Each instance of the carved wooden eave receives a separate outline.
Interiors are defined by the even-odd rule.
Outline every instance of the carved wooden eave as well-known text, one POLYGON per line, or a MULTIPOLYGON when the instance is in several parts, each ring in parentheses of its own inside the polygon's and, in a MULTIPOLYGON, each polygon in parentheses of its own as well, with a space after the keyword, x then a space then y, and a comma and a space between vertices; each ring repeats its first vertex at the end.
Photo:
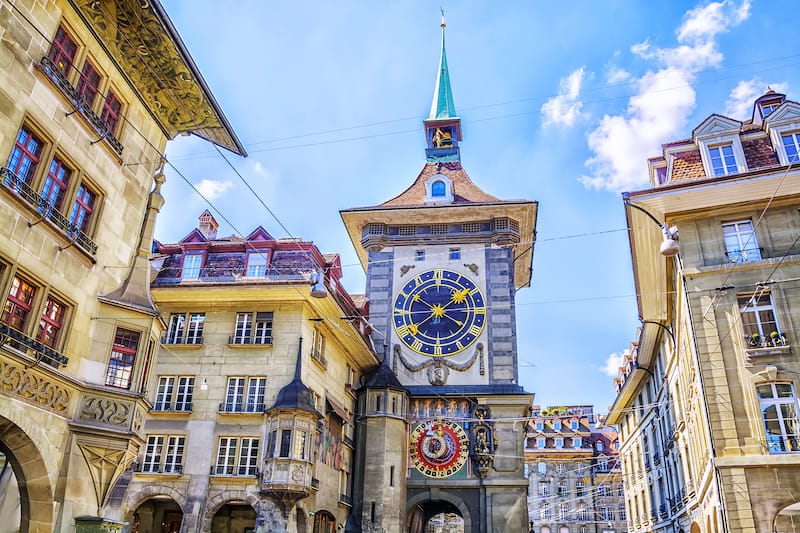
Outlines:
POLYGON ((70 0, 72 5, 109 55, 167 137, 171 140, 181 133, 191 133, 245 157, 246 151, 231 127, 169 18, 158 0, 70 0))

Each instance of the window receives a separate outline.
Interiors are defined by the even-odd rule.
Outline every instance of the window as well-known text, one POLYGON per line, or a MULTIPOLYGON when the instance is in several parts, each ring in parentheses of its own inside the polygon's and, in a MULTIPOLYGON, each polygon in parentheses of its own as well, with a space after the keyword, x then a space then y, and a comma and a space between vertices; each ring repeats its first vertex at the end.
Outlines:
POLYGON ((273 312, 243 312, 237 314, 234 336, 230 340, 230 344, 251 344, 264 345, 272 343, 272 332, 273 312))
POLYGON ((572 444, 573 448, 581 448, 582 444, 582 439, 579 437, 573 437, 572 440, 572 444))
POLYGON ((565 481, 559 481, 557 487, 557 495, 560 496, 565 496, 567 493, 567 485, 565 481))
MULTIPOLYGON (((589 516, 588 509, 586 509, 585 504, 581 503, 577 511, 577 520, 582 521, 587 521, 589 520, 589 516)), ((581 528, 581 530, 586 530, 585 526, 581 528)))
POLYGON ((322 362, 320 363, 326 364, 325 351, 325 337, 321 331, 315 327, 312 338, 311 357, 316 360, 322 362))
POLYGON ((156 396, 153 408, 154 411, 173 411, 190 412, 192 409, 192 398, 195 378, 191 376, 160 376, 156 396))
POLYGON ((257 475, 258 457, 257 459, 259 439, 245 437, 240 439, 235 437, 220 437, 219 442, 216 463, 213 469, 213 475, 226 475, 249 476, 257 475))
POLYGON ((536 447, 540 449, 542 449, 546 448, 546 438, 542 437, 538 437, 536 440, 536 447))
POLYGON ((291 437, 292 431, 288 429, 281 430, 281 436, 279 450, 279 457, 285 458, 290 457, 291 441, 291 437))
MULTIPOLYGON (((48 205, 59 211, 63 204, 63 200, 72 172, 57 156, 51 162, 50 167, 43 186, 41 195, 48 205)), ((42 210, 43 205, 38 208, 42 210)))
POLYGON ((579 423, 577 420, 573 420, 570 422, 570 426, 571 430, 576 431, 579 429, 579 423))
POLYGON ((201 254, 188 254, 183 257, 182 275, 182 279, 197 279, 199 278, 203 255, 201 254))
POLYGON ((264 251, 262 252, 252 252, 247 254, 247 264, 246 275, 247 277, 262 278, 266 276, 266 270, 268 251, 264 251))
POLYGON ((738 170, 732 144, 725 144, 717 146, 711 147, 708 149, 710 157, 712 171, 714 176, 727 175, 738 172, 738 170))
POLYGON ((78 189, 71 213, 69 221, 77 229, 87 234, 89 228, 97 196, 85 183, 81 183, 78 189))
POLYGON ((114 93, 110 88, 103 103, 101 115, 101 121, 105 126, 109 134, 114 134, 120 117, 122 105, 114 93))
POLYGON ((18 133, 17 137, 8 162, 8 170, 13 176, 11 182, 8 177, 6 183, 13 186, 16 182, 20 181, 30 184, 31 182, 40 158, 43 146, 42 141, 31 132, 27 127, 23 126, 18 133))
POLYGON ((164 337, 163 344, 181 344, 198 345, 203 343, 203 334, 205 313, 171 314, 167 332, 164 337))
POLYGON ((535 429, 538 431, 543 431, 544 429, 544 425, 543 421, 539 420, 538 419, 535 423, 535 429))
POLYGON ((220 410, 223 412, 236 412, 259 413, 264 411, 264 399, 266 384, 266 377, 253 377, 249 378, 241 377, 232 377, 228 379, 227 393, 225 401, 220 410))
POLYGON ((779 107, 780 103, 770 103, 768 104, 763 104, 761 105, 762 117, 766 117, 768 115, 778 107, 779 107))
POLYGON ((599 440, 596 443, 596 449, 598 452, 602 452, 604 448, 603 442, 599 440))
POLYGON ((549 505, 545 504, 540 507, 539 512, 540 510, 540 519, 543 520, 550 520, 551 518, 551 513, 549 505))
POLYGON ((605 497, 607 496, 611 496, 612 491, 610 487, 605 484, 602 484, 598 486, 598 496, 605 497))
POLYGON ((554 419, 553 422, 553 429, 556 431, 561 431, 562 427, 561 421, 558 419, 554 419))
POLYGON ((800 420, 798 420, 798 402, 792 384, 788 383, 767 383, 756 387, 766 434, 766 447, 770 453, 800 452, 799 443, 800 438, 800 420))
POLYGON ((31 308, 35 292, 35 288, 25 279, 19 276, 14 276, 12 283, 2 314, 2 322, 19 331, 24 331, 31 308))
POLYGON ((603 472, 608 471, 608 462, 606 458, 601 458, 597 460, 597 470, 603 472))
POLYGON ((558 516, 558 520, 565 520, 567 516, 569 511, 569 507, 567 503, 559 503, 558 516))
POLYGON ((63 26, 59 26, 48 54, 49 58, 53 63, 65 76, 69 76, 69 70, 72 66, 77 49, 77 45, 66 31, 63 26))
POLYGON ((729 262, 737 262, 752 261, 761 259, 760 250, 757 241, 752 221, 747 220, 724 223, 722 227, 726 251, 729 262))
POLYGON ((773 337, 777 342, 780 335, 770 292, 738 296, 738 302, 745 336, 748 346, 755 348, 769 346, 773 341, 773 337))
POLYGON ((431 196, 436 197, 442 197, 446 196, 446 185, 442 180, 438 180, 433 182, 431 186, 431 196))
POLYGON ((786 153, 788 163, 793 164, 798 162, 798 154, 800 151, 800 132, 792 132, 792 133, 781 134, 782 143, 786 153))
POLYGON ((121 328, 117 328, 109 362, 106 375, 106 385, 123 388, 130 388, 132 374, 136 353, 138 346, 140 333, 121 328))
POLYGON ((99 73, 95 69, 91 62, 87 60, 84 64, 76 89, 83 102, 88 108, 92 108, 96 99, 101 78, 99 73))
POLYGON ((185 436, 166 436, 162 435, 152 436, 148 436, 143 463, 142 462, 141 472, 182 473, 183 457, 185 446, 185 436))
POLYGON ((578 496, 585 496, 586 493, 585 488, 585 482, 582 480, 577 480, 575 484, 576 494, 578 496))
POLYGON ((555 448, 563 448, 564 443, 564 439, 559 437, 558 437, 556 438, 555 439, 555 448))
POLYGON ((50 295, 47 300, 40 320, 39 329, 37 336, 37 340, 48 347, 56 349, 59 339, 59 335, 62 330, 66 306, 61 302, 50 295))
POLYGON ((449 259, 452 260, 460 260, 461 258, 461 253, 459 248, 451 248, 449 251, 449 259))
POLYGON ((416 250, 415 260, 418 261, 424 261, 425 259, 425 251, 423 250, 416 250))
POLYGON ((547 464, 543 462, 539 462, 538 465, 538 471, 540 475, 545 475, 547 472, 547 464))
POLYGON ((556 470, 557 474, 564 474, 566 471, 566 467, 564 463, 558 463, 556 466, 556 470))

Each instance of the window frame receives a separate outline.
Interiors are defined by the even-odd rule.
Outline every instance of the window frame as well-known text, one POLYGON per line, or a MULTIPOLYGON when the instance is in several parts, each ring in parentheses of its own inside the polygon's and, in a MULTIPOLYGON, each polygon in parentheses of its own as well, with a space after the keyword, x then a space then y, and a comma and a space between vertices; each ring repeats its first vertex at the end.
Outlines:
POLYGON ((45 158, 45 153, 49 143, 43 137, 36 128, 31 127, 30 123, 24 121, 19 128, 5 165, 12 179, 7 176, 4 182, 16 190, 18 181, 22 182, 34 188, 40 163, 45 158), (36 143, 35 149, 30 146, 31 141, 36 143), (20 173, 20 169, 24 167, 24 174, 20 173), (27 136, 21 140, 23 132, 27 136))
POLYGON ((721 222, 721 228, 724 248, 726 257, 730 263, 738 263, 755 261, 763 259, 755 226, 751 218, 740 219, 721 222), (736 242, 731 242, 735 239, 736 242))
POLYGON ((167 331, 162 338, 162 344, 173 345, 185 345, 189 346, 202 345, 206 314, 205 312, 194 312, 188 311, 184 312, 171 313, 169 316, 167 331))
POLYGON ((80 47, 78 42, 72 37, 73 33, 63 23, 60 23, 52 40, 50 48, 48 49, 47 56, 56 68, 67 78, 71 77, 73 67, 80 47), (69 41, 73 49, 70 53, 64 46, 63 41, 69 41), (67 59, 66 64, 59 64, 62 57, 67 59), (59 33, 63 38, 59 39, 59 33))
POLYGON ((45 295, 36 338, 37 341, 54 350, 58 350, 62 344, 62 334, 65 330, 67 323, 70 306, 61 298, 51 292, 45 295), (46 332, 48 327, 55 330, 54 334, 49 336, 52 340, 48 341, 46 332), (57 304, 59 311, 56 311, 58 317, 52 317, 53 304, 57 304))
POLYGON ((101 86, 105 76, 99 71, 92 60, 87 57, 84 61, 78 75, 78 80, 75 87, 76 91, 86 107, 93 110, 97 101, 97 97, 101 92, 101 86), (93 74, 97 80, 95 84, 92 80, 93 74), (87 100, 87 94, 91 96, 87 100))
POLYGON ((759 404, 760 416, 764 433, 766 450, 768 454, 787 454, 800 452, 800 406, 794 384, 789 381, 771 381, 756 384, 756 394, 759 404), (765 412, 770 408, 775 408, 775 416, 774 421, 778 423, 780 434, 770 432, 765 412), (794 417, 793 424, 796 430, 790 434, 787 424, 788 415, 783 411, 785 406, 791 406, 794 411, 794 417), (790 396, 782 396, 777 388, 782 385, 789 387, 790 396), (769 385, 772 395, 769 397, 762 397, 760 389, 769 385), (772 436, 777 436, 778 441, 773 441, 772 436))
POLYGON ((709 159, 709 165, 712 172, 712 176, 716 177, 732 175, 739 172, 739 168, 732 142, 722 142, 708 147, 709 159))
POLYGON ((742 330, 749 347, 760 347, 762 343, 771 338, 773 331, 780 335, 782 331, 778 318, 778 312, 771 291, 761 291, 753 294, 737 294, 737 306, 742 326, 742 330), (772 315, 772 320, 768 320, 768 314, 772 315), (765 327, 771 323, 773 327, 765 327))
POLYGON ((244 276, 248 278, 259 279, 263 279, 267 277, 267 269, 269 264, 270 256, 269 250, 257 250, 253 251, 249 251, 246 255, 246 263, 244 269, 244 276), (255 258, 256 262, 252 263, 255 258))
POLYGON ((701 154, 701 159, 706 177, 708 178, 729 176, 734 174, 746 172, 748 169, 745 156, 738 133, 730 133, 726 135, 709 135, 697 139, 701 154), (735 162, 736 170, 732 172, 727 172, 724 174, 716 174, 713 169, 711 150, 730 144, 735 162))
POLYGON ((129 390, 133 384, 136 371, 136 363, 138 351, 142 345, 142 339, 143 337, 142 332, 117 325, 115 332, 105 374, 105 385, 111 387, 129 390), (121 335, 127 335, 125 338, 129 340, 135 339, 135 347, 126 346, 117 342, 122 338, 121 335))
POLYGON ((175 435, 158 434, 147 436, 141 465, 139 470, 143 473, 178 474, 183 474, 184 455, 186 450, 186 435, 175 435))
POLYGON ((117 94, 119 93, 111 87, 107 87, 104 97, 101 104, 100 119, 108 134, 116 137, 120 127, 121 120, 123 116, 124 104, 117 94))
POLYGON ((205 252, 187 252, 183 254, 181 262, 181 281, 199 281, 205 257, 205 252), (192 263, 197 259, 197 265, 189 265, 190 270, 187 275, 187 262, 191 257, 192 263))
POLYGON ((35 312, 36 300, 37 294, 40 289, 39 285, 31 282, 27 276, 23 276, 19 272, 15 272, 12 277, 6 295, 2 312, 0 315, 0 322, 1 322, 16 330, 26 334, 30 328, 30 318, 35 312), (22 321, 19 323, 11 318, 18 315, 17 310, 23 310, 22 321), (20 290, 25 290, 27 300, 19 296, 20 290))

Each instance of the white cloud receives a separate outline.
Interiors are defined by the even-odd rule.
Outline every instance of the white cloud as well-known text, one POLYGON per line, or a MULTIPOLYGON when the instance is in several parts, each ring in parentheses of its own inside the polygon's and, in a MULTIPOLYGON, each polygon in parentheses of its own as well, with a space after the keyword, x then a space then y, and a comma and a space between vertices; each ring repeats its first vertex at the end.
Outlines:
POLYGON ((572 126, 576 120, 580 117, 583 104, 579 99, 581 87, 585 73, 584 66, 572 72, 568 77, 560 79, 560 94, 550 99, 543 104, 541 111, 545 116, 545 125, 553 124, 567 126, 572 126))
POLYGON ((591 173, 579 179, 586 187, 617 192, 640 188, 649 184, 646 166, 647 158, 658 154, 661 143, 687 136, 686 123, 696 104, 696 95, 692 85, 697 71, 719 65, 723 58, 715 40, 716 36, 745 20, 749 14, 750 1, 744 0, 738 5, 729 0, 725 0, 688 11, 677 33, 678 46, 671 48, 653 48, 648 41, 631 46, 631 53, 659 64, 659 69, 645 73, 636 83, 636 93, 630 98, 626 111, 620 115, 605 115, 597 127, 588 134, 588 143, 593 155, 585 162, 591 173))
POLYGON ((611 353, 608 357, 602 369, 604 373, 612 377, 616 377, 618 375, 620 366, 623 366, 624 358, 624 354, 611 353))
POLYGON ((607 69, 606 75, 606 79, 607 83, 611 85, 615 84, 619 84, 624 82, 631 78, 631 74, 623 69, 614 65, 609 65, 607 69))
POLYGON ((747 81, 743 80, 739 82, 729 95, 725 107, 725 115, 740 120, 748 120, 752 117, 753 103, 756 99, 765 94, 768 88, 780 93, 786 93, 787 87, 786 83, 771 84, 768 86, 759 80, 754 79, 747 81))
POLYGON ((213 201, 218 198, 234 185, 229 181, 217 181, 208 179, 204 179, 193 186, 209 201, 213 201))

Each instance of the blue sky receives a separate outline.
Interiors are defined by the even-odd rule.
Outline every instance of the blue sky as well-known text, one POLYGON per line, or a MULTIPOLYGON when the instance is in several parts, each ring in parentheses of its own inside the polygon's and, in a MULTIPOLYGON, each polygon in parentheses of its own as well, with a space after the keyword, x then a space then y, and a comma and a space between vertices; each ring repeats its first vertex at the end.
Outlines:
MULTIPOLYGON (((442 1, 447 23, 447 53, 455 104, 463 125, 462 163, 476 185, 500 198, 537 200, 540 208, 532 287, 518 291, 516 298, 520 382, 542 405, 591 404, 602 414, 613 401, 612 377, 618 356, 635 337, 638 324, 621 193, 647 187, 646 157, 659 155, 661 143, 689 137, 692 129, 712 112, 748 119, 753 100, 770 86, 800 101, 800 73, 795 21, 800 15, 800 4, 794 0, 702 2, 659 1, 551 2, 458 2, 442 1)), ((246 159, 224 154, 264 202, 263 206, 215 149, 199 139, 184 136, 168 144, 167 157, 177 170, 167 169, 166 202, 158 221, 155 238, 174 243, 196 226, 197 216, 209 206, 184 181, 200 189, 219 212, 220 234, 246 234, 260 224, 276 237, 291 236, 314 241, 322 251, 342 254, 345 287, 352 293, 364 292, 364 274, 339 216, 340 209, 376 205, 406 189, 424 165, 423 121, 430 107, 439 56, 439 3, 416 1, 384 2, 293 2, 165 0, 163 4, 250 156, 246 159)))

